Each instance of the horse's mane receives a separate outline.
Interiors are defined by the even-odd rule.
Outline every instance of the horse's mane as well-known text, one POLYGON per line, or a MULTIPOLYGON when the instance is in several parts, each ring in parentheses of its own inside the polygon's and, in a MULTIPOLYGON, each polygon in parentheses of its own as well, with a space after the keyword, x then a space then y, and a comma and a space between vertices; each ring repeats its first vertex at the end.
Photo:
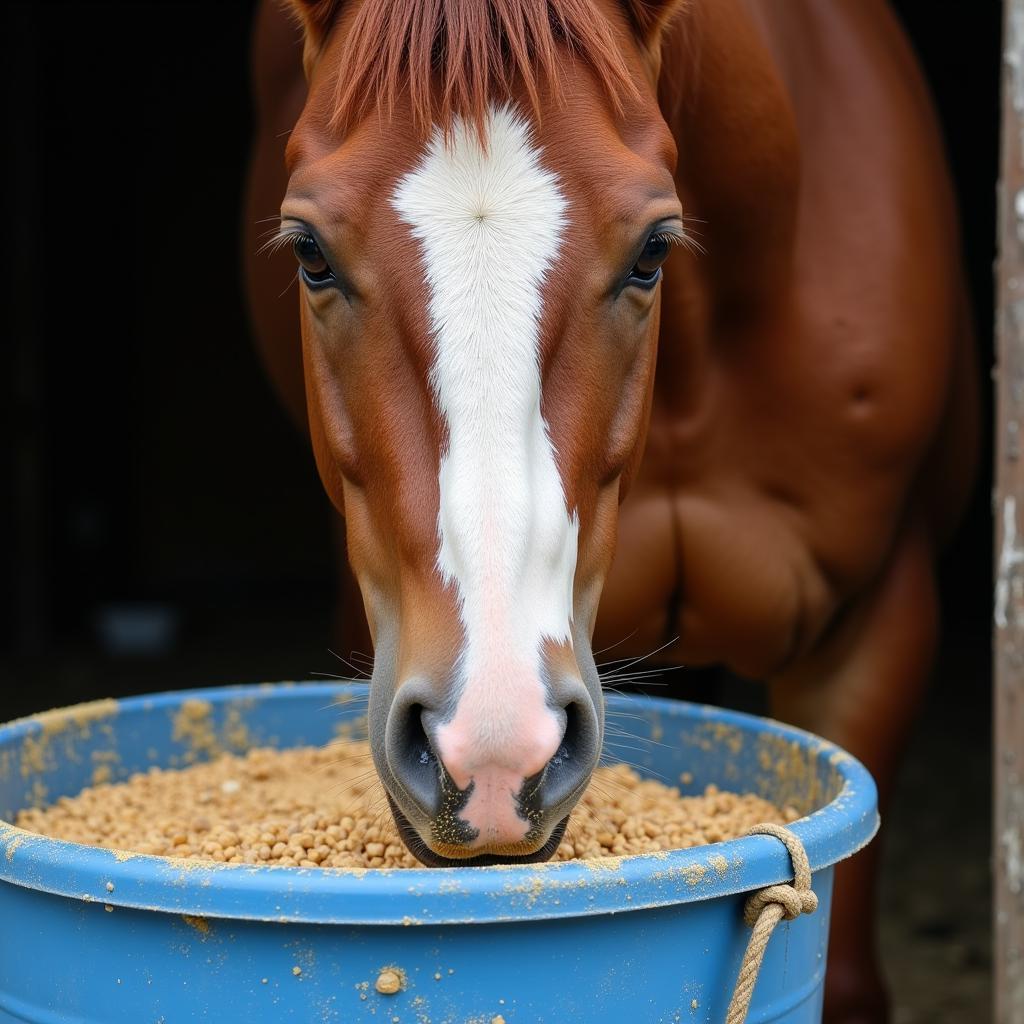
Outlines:
POLYGON ((457 115, 472 124, 483 139, 489 100, 507 97, 515 81, 521 82, 535 113, 540 116, 540 86, 546 83, 554 95, 559 95, 559 61, 565 59, 565 50, 591 68, 616 109, 637 90, 622 59, 610 24, 592 0, 366 0, 357 10, 339 58, 334 122, 339 128, 354 123, 373 102, 390 115, 398 96, 407 89, 416 128, 427 133, 436 122, 447 135, 457 115))

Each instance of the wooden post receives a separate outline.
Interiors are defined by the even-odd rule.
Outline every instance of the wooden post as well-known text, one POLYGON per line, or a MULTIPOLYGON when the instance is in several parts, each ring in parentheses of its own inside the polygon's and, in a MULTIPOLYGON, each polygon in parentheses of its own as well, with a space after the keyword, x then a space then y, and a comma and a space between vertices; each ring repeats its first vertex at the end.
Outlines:
POLYGON ((993 644, 994 664, 994 1010, 996 1024, 1024 1024, 1024 530, 1024 464, 1021 433, 1024 428, 1024 0, 1006 0, 1004 18, 1002 116, 996 284, 997 385, 995 432, 995 503, 996 577, 993 644))

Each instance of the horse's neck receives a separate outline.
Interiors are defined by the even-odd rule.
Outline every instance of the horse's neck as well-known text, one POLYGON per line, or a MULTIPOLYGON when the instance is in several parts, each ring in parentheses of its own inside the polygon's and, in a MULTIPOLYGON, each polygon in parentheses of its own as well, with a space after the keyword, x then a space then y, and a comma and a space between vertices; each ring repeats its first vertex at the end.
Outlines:
POLYGON ((679 148, 677 183, 687 213, 704 221, 699 225, 707 252, 701 260, 723 297, 747 302, 776 294, 785 286, 794 236, 799 178, 799 143, 793 110, 776 63, 749 5, 738 0, 696 0, 668 35, 663 53, 660 99, 679 148))
POLYGON ((704 250, 695 260, 670 268, 664 289, 656 403, 671 417, 696 415, 708 400, 713 345, 722 331, 784 316, 789 297, 799 178, 799 142, 791 104, 763 35, 746 6, 738 0, 697 0, 665 39, 659 94, 662 109, 679 146, 676 185, 696 240, 704 250))

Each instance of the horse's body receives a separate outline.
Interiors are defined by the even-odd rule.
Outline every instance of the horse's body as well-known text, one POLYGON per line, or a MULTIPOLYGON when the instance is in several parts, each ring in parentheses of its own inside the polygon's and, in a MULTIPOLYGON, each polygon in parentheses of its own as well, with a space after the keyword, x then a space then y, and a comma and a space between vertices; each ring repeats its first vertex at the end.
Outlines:
MULTIPOLYGON (((861 757, 877 775, 884 800, 897 754, 929 670, 938 625, 933 564, 970 491, 976 434, 975 381, 953 202, 938 131, 919 72, 892 14, 877 0, 693 0, 662 41, 659 101, 680 154, 674 184, 703 253, 678 253, 665 267, 657 360, 646 445, 619 515, 617 550, 601 599, 594 646, 617 644, 616 655, 643 654, 678 636, 670 656, 688 664, 718 663, 769 683, 776 715, 824 734, 861 757)), ((257 31, 256 61, 260 125, 249 220, 272 213, 286 186, 280 133, 292 127, 305 100, 300 56, 270 4, 257 31)), ((872 963, 871 910, 876 856, 868 853, 843 868, 837 892, 829 991, 830 1020, 881 1020, 883 1011, 872 963)), ((286 402, 304 420, 302 372, 293 300, 277 301, 293 269, 254 259, 250 264, 251 293, 263 355, 286 402)))

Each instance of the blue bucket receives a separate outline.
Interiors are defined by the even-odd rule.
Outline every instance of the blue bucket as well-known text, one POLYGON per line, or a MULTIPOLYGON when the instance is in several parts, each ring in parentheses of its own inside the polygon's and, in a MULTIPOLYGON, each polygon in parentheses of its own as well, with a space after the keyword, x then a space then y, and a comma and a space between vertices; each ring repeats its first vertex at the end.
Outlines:
MULTIPOLYGON (((367 871, 213 864, 101 850, 38 836, 9 825, 19 809, 75 793, 97 780, 118 780, 156 764, 170 766, 250 744, 324 744, 336 735, 340 717, 357 723, 364 686, 302 683, 196 691, 86 704, 0 726, 0 950, 0 1022, 50 1024, 178 1024, 191 1021, 410 1024, 624 1024, 721 1023, 749 935, 741 917, 746 892, 793 877, 788 853, 777 839, 760 836, 686 850, 598 861, 529 866, 367 871), (388 966, 397 970, 404 986, 394 994, 377 993, 374 980, 388 966), (195 729, 181 729, 183 703, 188 709, 210 712, 195 729)), ((868 843, 877 827, 875 786, 865 769, 847 754, 817 737, 777 723, 718 709, 650 698, 612 696, 608 711, 629 713, 631 731, 643 739, 625 753, 643 771, 679 783, 682 792, 701 792, 706 785, 757 793, 807 814, 792 826, 808 852, 819 910, 777 928, 769 944, 748 1021, 819 1022, 834 864, 868 843)))

